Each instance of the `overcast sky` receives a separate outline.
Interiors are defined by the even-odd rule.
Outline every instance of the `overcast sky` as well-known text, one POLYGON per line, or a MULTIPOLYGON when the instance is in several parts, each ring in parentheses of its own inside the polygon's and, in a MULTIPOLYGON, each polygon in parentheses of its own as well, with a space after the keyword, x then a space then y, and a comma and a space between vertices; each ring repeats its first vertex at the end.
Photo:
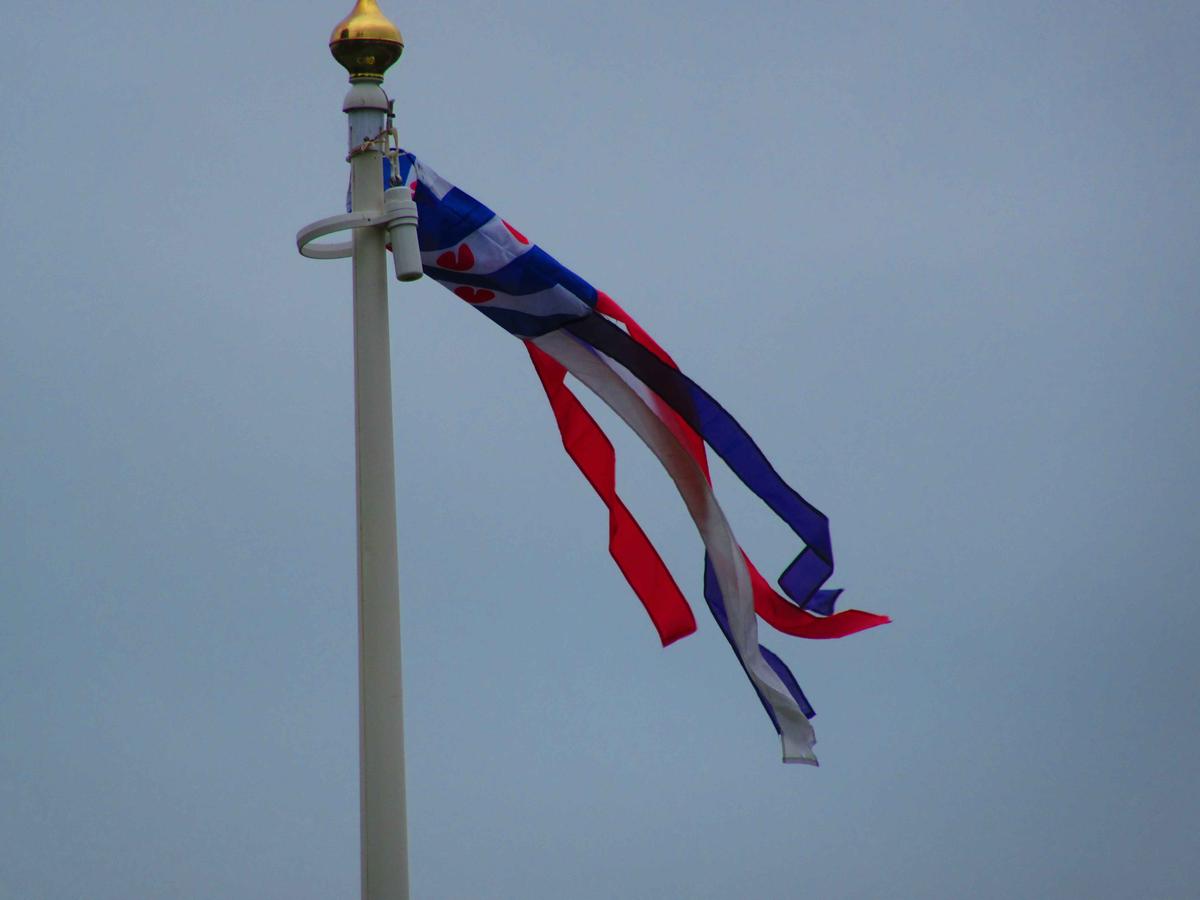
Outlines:
MULTIPOLYGON (((566 457, 522 346, 432 281, 392 289, 392 310, 412 886, 415 898, 1180 898, 1200 884, 1199 662, 1200 500, 1200 11, 1194 3, 402 3, 384 0, 408 47, 388 80, 405 145, 629 309, 753 434, 783 475, 830 516, 844 605, 893 615, 895 624, 837 642, 804 642, 762 629, 816 706, 821 769, 781 765, 776 735, 702 603, 702 545, 656 462, 612 421, 620 486, 695 605, 700 631, 666 650, 608 556, 605 511, 566 457)), ((301 259, 293 234, 345 202, 344 76, 325 44, 351 0, 225 4, 0 2, 6 27, 0 86, 0 900, 357 897, 359 875, 353 419, 349 263, 301 259)), ((792 536, 720 472, 717 486, 742 541, 766 573, 779 573, 798 549, 792 536)))

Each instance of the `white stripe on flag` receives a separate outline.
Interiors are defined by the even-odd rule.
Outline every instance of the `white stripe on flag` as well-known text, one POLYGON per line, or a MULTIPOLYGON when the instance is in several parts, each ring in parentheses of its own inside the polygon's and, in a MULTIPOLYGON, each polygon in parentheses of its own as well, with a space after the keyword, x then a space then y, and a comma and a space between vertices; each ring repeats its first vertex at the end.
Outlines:
MULTIPOLYGON (((471 304, 481 309, 493 308, 511 310, 533 316, 551 316, 566 313, 579 316, 586 315, 589 309, 578 297, 561 285, 557 285, 547 290, 523 295, 512 295, 488 289, 470 289, 474 296, 478 296, 478 290, 486 290, 493 295, 491 299, 471 304)), ((439 280, 439 283, 454 292, 461 284, 452 280, 439 280)))
POLYGON ((418 159, 413 156, 413 166, 417 180, 433 193, 438 200, 442 200, 445 196, 454 186, 429 167, 425 165, 418 159))
POLYGON ((455 246, 422 251, 422 260, 425 265, 443 267, 451 270, 468 271, 473 275, 484 275, 491 274, 508 265, 529 250, 533 245, 527 242, 522 245, 497 215, 490 219, 455 246), (462 265, 463 246, 470 249, 469 265, 462 265))

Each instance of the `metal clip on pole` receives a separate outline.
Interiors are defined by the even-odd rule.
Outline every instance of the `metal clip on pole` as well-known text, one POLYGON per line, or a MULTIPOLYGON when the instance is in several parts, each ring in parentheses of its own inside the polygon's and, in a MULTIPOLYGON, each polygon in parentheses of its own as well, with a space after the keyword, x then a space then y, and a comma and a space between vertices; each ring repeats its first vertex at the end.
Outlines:
POLYGON ((409 282, 421 279, 423 272, 417 234, 417 208, 407 187, 390 187, 384 194, 384 213, 393 257, 395 276, 400 282, 409 282))

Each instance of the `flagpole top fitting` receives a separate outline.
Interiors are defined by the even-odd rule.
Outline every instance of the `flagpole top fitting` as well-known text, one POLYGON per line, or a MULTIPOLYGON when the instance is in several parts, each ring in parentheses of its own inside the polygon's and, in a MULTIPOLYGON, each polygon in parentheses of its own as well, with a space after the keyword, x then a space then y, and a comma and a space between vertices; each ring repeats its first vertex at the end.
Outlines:
POLYGON ((330 53, 349 73, 351 82, 360 80, 382 82, 386 70, 400 58, 404 48, 401 33, 392 22, 385 17, 375 0, 358 0, 350 14, 335 26, 330 37, 330 53))

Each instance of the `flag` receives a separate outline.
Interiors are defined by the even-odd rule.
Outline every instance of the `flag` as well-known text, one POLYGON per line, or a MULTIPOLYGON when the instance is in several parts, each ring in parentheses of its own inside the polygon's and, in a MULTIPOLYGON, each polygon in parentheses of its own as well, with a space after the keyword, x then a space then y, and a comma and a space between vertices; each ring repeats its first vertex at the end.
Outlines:
POLYGON ((782 479, 749 435, 707 392, 685 375, 659 344, 614 300, 565 267, 493 211, 446 180, 409 152, 397 156, 393 179, 391 161, 385 159, 385 180, 411 186, 418 211, 418 239, 425 273, 524 343, 546 394, 566 451, 609 510, 609 552, 646 610, 664 646, 694 631, 697 625, 683 593, 615 489, 615 453, 604 432, 567 385, 567 373, 599 397, 651 450, 674 482, 705 548, 703 591, 706 602, 782 740, 784 762, 816 763, 811 706, 786 664, 758 641, 758 618, 789 635, 807 638, 838 638, 890 621, 885 617, 856 610, 835 611, 839 591, 823 587, 835 569, 827 518, 782 479), (741 549, 713 492, 705 445, 802 540, 804 547, 772 587, 741 549))

